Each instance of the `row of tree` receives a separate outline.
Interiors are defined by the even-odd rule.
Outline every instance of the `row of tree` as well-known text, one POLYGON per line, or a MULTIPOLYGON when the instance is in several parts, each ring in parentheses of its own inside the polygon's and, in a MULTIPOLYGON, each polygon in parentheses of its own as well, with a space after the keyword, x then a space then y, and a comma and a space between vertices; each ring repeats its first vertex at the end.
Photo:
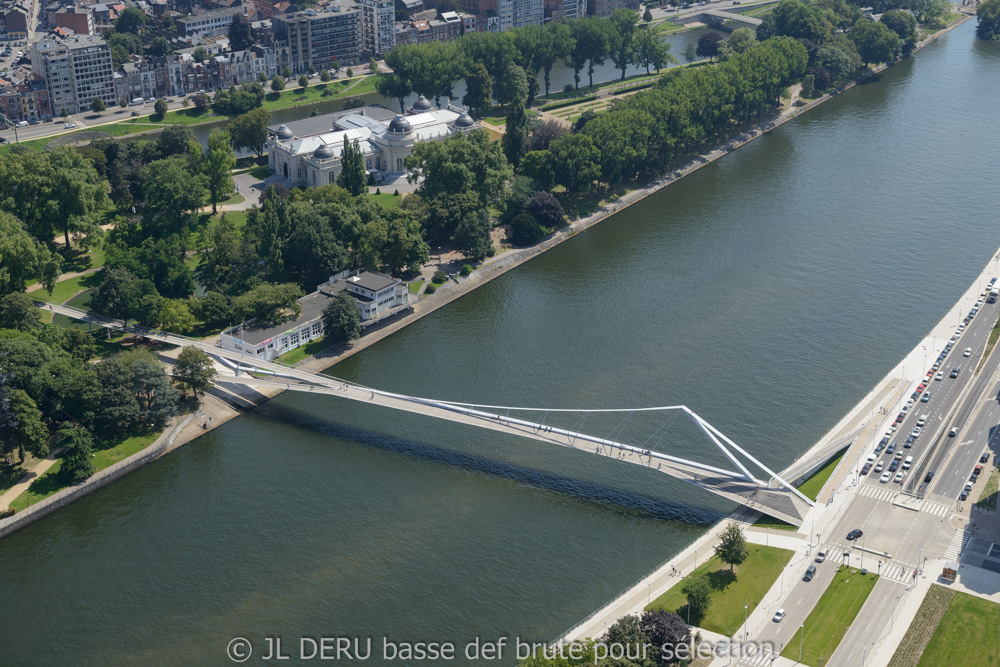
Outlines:
POLYGON ((385 63, 392 72, 380 72, 376 78, 376 89, 384 96, 398 100, 403 110, 403 98, 414 92, 439 101, 442 96, 451 96, 454 83, 465 78, 467 90, 463 103, 483 113, 494 101, 505 106, 519 94, 519 81, 526 82, 528 104, 537 96, 539 74, 543 75, 546 95, 550 87, 550 72, 557 62, 564 61, 573 68, 577 88, 585 68, 592 86, 594 68, 611 60, 624 76, 628 66, 637 64, 657 71, 674 60, 662 35, 639 24, 637 13, 622 8, 608 18, 589 18, 550 22, 544 25, 518 28, 500 33, 487 32, 467 34, 450 43, 435 42, 398 46, 385 54, 385 63))

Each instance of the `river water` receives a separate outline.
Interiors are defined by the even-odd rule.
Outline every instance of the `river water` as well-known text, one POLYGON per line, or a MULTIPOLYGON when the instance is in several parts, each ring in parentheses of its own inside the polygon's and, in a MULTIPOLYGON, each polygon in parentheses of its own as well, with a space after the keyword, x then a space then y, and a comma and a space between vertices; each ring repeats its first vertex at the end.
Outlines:
MULTIPOLYGON (((972 21, 877 78, 838 97, 334 367, 330 373, 383 389, 454 400, 547 407, 606 407, 686 404, 772 467, 786 466, 839 420, 925 333, 975 277, 1000 242, 996 159, 1000 136, 983 125, 1000 105, 1000 46, 975 42, 972 21)), ((245 635, 262 655, 265 636, 339 636, 467 642, 507 635, 549 640, 688 543, 732 506, 722 500, 649 471, 576 452, 324 397, 285 394, 155 463, 0 542, 0 660, 5 664, 225 664, 229 638, 245 635)), ((656 448, 716 462, 708 444, 678 421, 656 448)), ((622 438, 637 443, 655 431, 653 422, 626 426, 622 438)), ((611 436, 617 424, 595 420, 585 430, 611 436)))

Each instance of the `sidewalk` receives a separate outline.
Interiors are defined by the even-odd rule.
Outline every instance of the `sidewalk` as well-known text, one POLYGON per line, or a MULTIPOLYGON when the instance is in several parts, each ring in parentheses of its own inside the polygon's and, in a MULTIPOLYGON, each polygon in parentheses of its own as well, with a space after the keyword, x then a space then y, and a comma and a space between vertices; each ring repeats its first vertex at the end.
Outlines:
POLYGON ((26 474, 24 478, 1 495, 0 496, 0 509, 5 509, 37 479, 47 472, 58 460, 62 450, 61 446, 52 451, 49 456, 42 460, 26 474))

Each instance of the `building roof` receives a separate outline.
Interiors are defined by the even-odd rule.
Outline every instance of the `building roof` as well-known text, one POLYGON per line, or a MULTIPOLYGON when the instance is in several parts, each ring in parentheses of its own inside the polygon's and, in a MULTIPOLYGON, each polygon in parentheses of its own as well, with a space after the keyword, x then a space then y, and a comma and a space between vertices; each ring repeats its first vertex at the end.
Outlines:
POLYGON ((398 281, 390 276, 379 273, 366 271, 357 275, 346 278, 347 282, 372 291, 377 292, 395 285, 398 281))
POLYGON ((272 326, 257 325, 253 323, 245 324, 230 331, 230 334, 247 344, 257 345, 277 337, 309 321, 319 317, 332 296, 323 292, 315 292, 299 300, 302 309, 299 317, 292 321, 272 326))

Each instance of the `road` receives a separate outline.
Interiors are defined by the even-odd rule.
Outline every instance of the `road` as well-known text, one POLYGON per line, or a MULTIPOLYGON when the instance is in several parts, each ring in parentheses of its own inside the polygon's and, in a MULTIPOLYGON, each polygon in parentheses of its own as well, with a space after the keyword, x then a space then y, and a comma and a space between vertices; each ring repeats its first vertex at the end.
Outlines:
MULTIPOLYGON (((882 644, 917 581, 918 572, 929 559, 958 560, 963 531, 956 529, 949 519, 962 507, 957 498, 983 451, 1000 444, 1000 397, 997 386, 1000 376, 1000 352, 991 352, 978 375, 975 371, 983 357, 991 329, 1000 314, 1000 303, 986 303, 985 298, 976 315, 959 328, 969 311, 964 309, 954 322, 955 340, 929 339, 922 368, 929 371, 938 358, 935 351, 952 341, 952 347, 941 359, 942 380, 933 371, 923 393, 906 391, 898 402, 887 409, 884 426, 871 437, 871 444, 878 444, 898 413, 904 416, 887 440, 904 456, 914 456, 915 465, 904 476, 903 483, 881 482, 874 470, 865 477, 857 472, 872 449, 861 449, 850 475, 856 483, 848 504, 819 541, 827 556, 811 582, 801 580, 809 559, 788 566, 787 574, 795 577, 780 605, 787 612, 782 622, 771 622, 752 639, 779 647, 796 642, 803 623, 834 576, 839 563, 863 567, 880 575, 879 581, 828 663, 832 665, 861 665, 882 644), (910 448, 903 447, 922 417, 926 421, 910 448), (846 535, 855 528, 864 531, 860 540, 848 541, 846 535), (924 484, 924 475, 932 470, 936 473, 931 484, 924 484), (952 426, 959 428, 956 437, 947 435, 952 426), (957 378, 949 377, 952 368, 959 368, 957 378), (924 497, 903 494, 905 488, 924 497), (901 410, 912 399, 908 410, 901 410)), ((886 470, 897 453, 888 454, 888 446, 875 457, 886 470)), ((976 500, 987 475, 982 476, 969 501, 976 500)), ((747 667, 755 663, 740 661, 736 664, 747 667)), ((785 589, 787 581, 776 586, 785 589)))
POLYGON ((762 0, 757 2, 736 0, 709 1, 702 4, 693 4, 689 9, 675 8, 671 7, 667 8, 659 7, 650 9, 654 21, 659 21, 663 19, 671 19, 682 18, 702 13, 709 9, 716 10, 728 10, 738 13, 758 6, 777 4, 777 0, 762 0))

